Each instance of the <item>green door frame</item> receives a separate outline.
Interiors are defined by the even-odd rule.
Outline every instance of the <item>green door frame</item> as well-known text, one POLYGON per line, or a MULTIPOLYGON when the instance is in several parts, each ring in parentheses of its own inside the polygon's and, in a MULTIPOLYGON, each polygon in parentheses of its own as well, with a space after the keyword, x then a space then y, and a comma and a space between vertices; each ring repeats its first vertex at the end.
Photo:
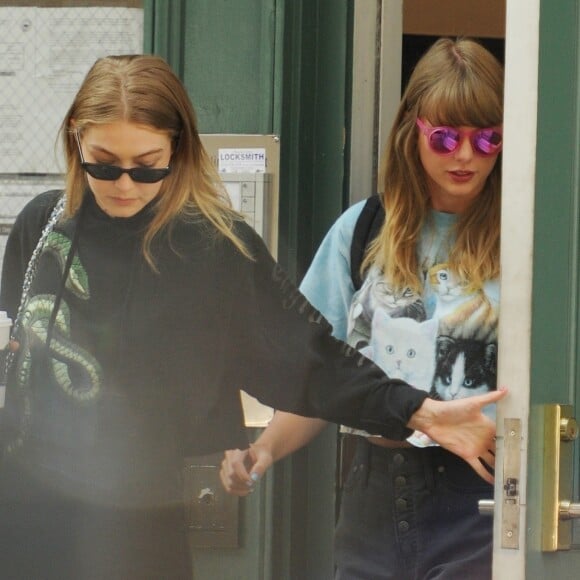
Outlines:
POLYGON ((167 60, 178 75, 183 79, 184 67, 184 56, 183 52, 185 34, 184 29, 186 25, 185 13, 187 0, 174 0, 170 2, 162 0, 144 0, 144 52, 158 55, 167 60))
MULTIPOLYGON (((531 410, 530 439, 532 444, 528 467, 528 489, 533 505, 540 505, 543 491, 541 474, 544 439, 540 417, 541 406, 548 403, 569 404, 574 406, 576 418, 580 417, 580 142, 580 10, 577 0, 540 1, 540 35, 538 97, 538 126, 534 236, 534 264, 532 324, 531 410)), ((574 521, 576 550, 566 553, 548 554, 541 552, 541 513, 530 509, 528 526, 529 532, 526 548, 526 578, 531 580, 551 577, 574 578, 580 565, 580 526, 574 521)), ((578 459, 578 442, 576 442, 574 467, 575 493, 570 500, 579 501, 580 465, 578 459)))
POLYGON ((296 0, 285 2, 284 61, 281 156, 280 259, 289 272, 299 280, 307 268, 314 252, 331 224, 345 208, 346 201, 344 187, 345 163, 346 97, 348 47, 350 43, 351 3, 346 0, 296 0))
MULTIPOLYGON (((255 12, 257 18, 270 15, 273 5, 275 14, 273 55, 254 54, 255 62, 271 61, 272 71, 270 87, 262 86, 262 98, 269 102, 270 112, 250 122, 251 132, 280 134, 281 140, 278 260, 297 282, 301 279, 326 231, 347 205, 345 186, 347 114, 352 15, 352 3, 348 0, 243 0, 245 9, 255 12)), ((260 576, 264 580, 318 580, 332 577, 332 537, 335 517, 336 427, 332 426, 311 445, 283 461, 273 470, 272 503, 275 508, 272 514, 259 513, 258 520, 266 516, 273 518, 271 545, 272 554, 255 555, 261 559, 260 576)), ((192 51, 190 47, 194 13, 208 15, 206 23, 214 37, 217 51, 225 43, 234 43, 236 31, 227 36, 225 28, 219 26, 219 10, 226 9, 223 0, 145 0, 145 51, 164 56, 186 83, 192 51)), ((223 70, 199 75, 199 81, 227 87, 227 76, 237 64, 220 61, 223 70)), ((204 132, 223 132, 218 117, 209 115, 199 127, 204 132)), ((205 570, 218 570, 219 561, 234 563, 231 555, 217 551, 215 564, 204 561, 205 570)), ((249 502, 241 517, 248 517, 252 508, 249 502)), ((215 53, 204 44, 206 58, 215 53)), ((227 132, 247 132, 238 130, 228 127, 227 132)))
MULTIPOLYGON (((332 223, 346 207, 345 173, 347 152, 346 142, 350 49, 352 34, 352 3, 347 0, 298 0, 285 2, 284 66, 282 112, 280 210, 278 259, 298 282, 307 269, 313 255, 332 223)), ((314 442, 278 465, 275 504, 279 510, 275 520, 275 529, 283 530, 276 543, 274 568, 276 580, 312 580, 329 579, 333 577, 332 536, 335 520, 337 432, 336 426, 330 426, 314 442)))

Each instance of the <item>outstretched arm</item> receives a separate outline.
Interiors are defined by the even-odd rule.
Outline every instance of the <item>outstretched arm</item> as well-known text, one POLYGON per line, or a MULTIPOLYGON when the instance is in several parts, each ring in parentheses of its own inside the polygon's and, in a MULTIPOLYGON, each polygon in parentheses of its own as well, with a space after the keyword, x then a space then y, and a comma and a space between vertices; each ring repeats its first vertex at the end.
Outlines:
MULTIPOLYGON (((493 483, 493 477, 484 463, 493 469, 495 457, 495 423, 481 412, 484 407, 501 399, 507 394, 507 390, 503 389, 483 395, 452 401, 438 401, 427 398, 411 418, 408 427, 422 431, 442 446, 465 460, 486 482, 493 483)), ((220 477, 225 489, 230 493, 240 496, 248 495, 253 489, 254 485, 274 462, 292 453, 308 443, 321 432, 327 423, 323 420, 303 417, 288 413, 277 411, 269 425, 254 444, 249 449, 241 450, 237 449, 226 451, 221 468, 220 477)))
POLYGON ((253 486, 274 462, 292 453, 307 444, 319 434, 328 423, 320 419, 304 417, 285 412, 277 411, 269 425, 250 448, 244 450, 236 449, 226 451, 222 463, 220 475, 223 486, 229 493, 240 496, 248 495, 253 490, 253 486))

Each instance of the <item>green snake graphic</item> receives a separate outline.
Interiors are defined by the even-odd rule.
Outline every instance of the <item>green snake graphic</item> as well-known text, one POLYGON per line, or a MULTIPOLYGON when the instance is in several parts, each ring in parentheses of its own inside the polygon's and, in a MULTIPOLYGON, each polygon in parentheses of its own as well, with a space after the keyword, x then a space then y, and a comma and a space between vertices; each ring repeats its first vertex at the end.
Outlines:
MULTIPOLYGON (((51 340, 48 346, 48 370, 51 376, 48 384, 58 385, 69 399, 79 404, 85 404, 95 399, 101 392, 102 370, 97 360, 88 352, 70 340, 70 312, 68 304, 62 299, 55 320, 51 340), (75 377, 74 383, 71 377, 75 377)), ((46 348, 49 322, 57 296, 50 294, 39 294, 29 298, 23 309, 19 352, 15 373, 16 385, 21 407, 21 417, 19 432, 14 440, 8 444, 6 449, 9 453, 22 445, 31 422, 33 411, 31 386, 30 381, 34 350, 46 348)), ((67 289, 80 299, 85 300, 90 296, 87 274, 77 254, 74 255, 65 285, 67 289)), ((48 236, 42 253, 48 253, 56 259, 60 272, 64 275, 65 263, 71 248, 71 240, 60 233, 53 231, 48 236)))
MULTIPOLYGON (((90 296, 87 276, 78 256, 78 254, 74 254, 72 264, 66 282, 65 287, 81 299, 88 299, 90 296)), ((71 247, 71 239, 58 232, 52 231, 47 238, 43 251, 50 254, 55 257, 59 264, 61 272, 64 273, 66 260, 71 247)))

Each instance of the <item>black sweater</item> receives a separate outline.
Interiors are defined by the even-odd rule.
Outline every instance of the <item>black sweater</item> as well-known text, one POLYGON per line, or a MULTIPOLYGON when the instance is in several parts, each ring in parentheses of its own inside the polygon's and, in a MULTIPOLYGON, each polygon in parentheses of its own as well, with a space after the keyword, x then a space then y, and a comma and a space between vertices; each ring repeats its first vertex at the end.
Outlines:
MULTIPOLYGON (((158 272, 154 272, 141 255, 142 234, 152 215, 151 206, 129 219, 107 217, 88 192, 81 215, 56 225, 53 235, 71 241, 78 226, 75 256, 54 327, 53 342, 63 342, 62 350, 50 348, 48 362, 42 362, 44 336, 27 338, 33 370, 26 380, 42 384, 23 387, 33 403, 23 447, 35 459, 48 456, 66 472, 71 455, 75 458, 74 474, 82 479, 102 478, 104 489, 117 484, 119 465, 129 465, 127 475, 130 480, 174 470, 183 457, 247 445, 238 389, 243 389, 271 407, 308 416, 316 416, 401 440, 411 432, 405 425, 427 395, 396 380, 388 380, 379 368, 332 336, 330 325, 312 307, 273 260, 259 236, 243 222, 236 223, 235 230, 255 259, 249 260, 202 218, 176 221, 155 239, 152 249, 158 272), (51 373, 67 367, 69 390, 43 384, 51 373), (53 442, 62 448, 64 439, 67 452, 53 450, 53 442), (75 355, 67 362, 69 347, 75 355)), ((15 318, 26 265, 60 192, 48 192, 33 199, 19 215, 8 240, 3 267, 0 306, 15 318)), ((40 260, 31 295, 55 301, 67 254, 48 248, 40 260)), ((39 307, 35 315, 46 322, 51 313, 39 307)))

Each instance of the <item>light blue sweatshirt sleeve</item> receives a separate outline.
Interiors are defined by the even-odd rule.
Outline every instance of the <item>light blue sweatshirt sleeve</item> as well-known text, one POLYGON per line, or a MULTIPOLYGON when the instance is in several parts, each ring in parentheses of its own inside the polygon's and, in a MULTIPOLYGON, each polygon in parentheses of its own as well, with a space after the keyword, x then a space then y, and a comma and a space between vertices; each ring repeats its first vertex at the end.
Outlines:
POLYGON ((355 290, 351 279, 350 260, 350 254, 354 228, 365 203, 364 200, 353 205, 342 214, 333 225, 323 240, 300 286, 300 290, 313 305, 331 324, 333 328, 333 335, 340 340, 346 340, 348 314, 353 294, 355 290))

